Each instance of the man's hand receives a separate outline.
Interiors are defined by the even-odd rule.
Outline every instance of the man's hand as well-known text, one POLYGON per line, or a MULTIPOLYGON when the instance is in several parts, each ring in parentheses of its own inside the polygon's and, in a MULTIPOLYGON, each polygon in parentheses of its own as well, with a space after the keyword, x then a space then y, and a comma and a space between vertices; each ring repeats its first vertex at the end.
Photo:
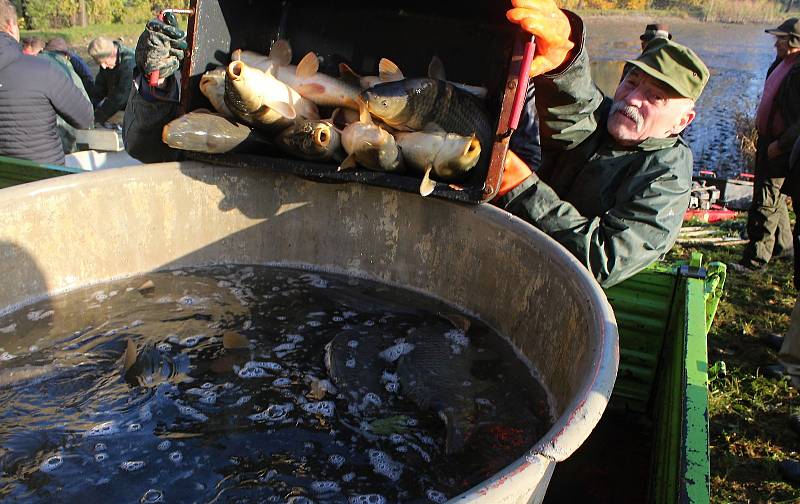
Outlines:
POLYGON ((174 73, 180 66, 180 62, 185 56, 184 50, 188 47, 185 39, 186 35, 184 31, 178 28, 176 17, 171 12, 165 14, 163 22, 157 19, 153 19, 147 23, 145 31, 140 35, 136 48, 135 56, 137 65, 146 76, 158 69, 160 79, 165 79, 174 73))
POLYGON ((520 184, 533 173, 526 163, 512 151, 508 149, 504 162, 504 168, 500 186, 495 197, 498 198, 503 196, 520 184))
POLYGON ((512 0, 513 8, 506 12, 509 21, 519 24, 522 28, 536 37, 536 52, 530 68, 530 76, 534 77, 555 69, 567 60, 574 45, 569 39, 571 31, 570 23, 566 15, 559 9, 554 0, 512 0))
POLYGON ((768 159, 773 159, 781 155, 782 153, 777 141, 772 141, 768 146, 767 151, 767 155, 768 159))

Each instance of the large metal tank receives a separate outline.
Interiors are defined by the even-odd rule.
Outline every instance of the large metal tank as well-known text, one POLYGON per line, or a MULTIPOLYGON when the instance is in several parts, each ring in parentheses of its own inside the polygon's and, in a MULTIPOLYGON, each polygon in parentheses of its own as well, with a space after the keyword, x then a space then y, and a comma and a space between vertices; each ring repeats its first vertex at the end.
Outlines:
POLYGON ((567 251, 535 228, 489 205, 470 206, 362 184, 323 184, 288 175, 250 169, 222 168, 193 161, 140 166, 60 177, 0 190, 0 310, 6 311, 33 299, 107 280, 165 268, 226 263, 297 265, 363 277, 431 294, 475 314, 506 336, 532 365, 550 396, 557 419, 549 432, 524 455, 501 472, 453 500, 490 503, 541 502, 556 463, 568 457, 585 440, 604 411, 613 386, 618 364, 618 340, 614 315, 600 287, 567 251))

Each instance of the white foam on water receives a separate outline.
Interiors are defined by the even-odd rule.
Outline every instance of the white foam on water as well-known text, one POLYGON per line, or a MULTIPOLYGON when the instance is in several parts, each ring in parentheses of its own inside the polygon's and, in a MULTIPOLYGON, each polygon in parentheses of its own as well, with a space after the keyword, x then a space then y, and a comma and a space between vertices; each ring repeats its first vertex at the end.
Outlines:
POLYGON ((245 395, 241 397, 234 404, 234 406, 241 406, 250 401, 251 400, 251 396, 249 395, 245 395))
POLYGON ((266 361, 249 361, 243 366, 246 368, 261 368, 266 369, 272 371, 278 371, 282 370, 282 366, 276 362, 266 361))
POLYGON ((311 489, 314 493, 319 494, 339 493, 341 489, 340 485, 334 481, 315 481, 310 484, 311 489))
POLYGON ((301 405, 306 412, 313 414, 318 414, 327 417, 333 417, 335 410, 335 404, 331 401, 322 401, 318 402, 312 402, 301 405))
POLYGON ((142 427, 141 424, 137 423, 133 423, 128 426, 128 432, 135 432, 140 431, 142 427))
POLYGON ((131 329, 132 328, 134 328, 140 326, 144 324, 144 321, 139 319, 135 320, 130 324, 131 329))
POLYGON ((403 468, 403 464, 393 460, 388 454, 382 451, 374 449, 371 449, 367 452, 375 473, 384 476, 393 481, 398 481, 402 473, 403 468))
POLYGON ((282 377, 275 379, 272 383, 272 385, 276 387, 286 387, 292 384, 291 379, 282 377))
POLYGON ((307 322, 307 325, 311 327, 320 327, 322 324, 322 322, 315 320, 311 320, 307 322))
POLYGON ((451 349, 453 354, 459 355, 464 349, 468 347, 470 342, 469 337, 465 334, 463 330, 459 329, 451 329, 444 334, 444 336, 447 340, 451 342, 451 349))
POLYGON ((286 339, 289 343, 298 344, 304 341, 304 337, 302 335, 296 334, 286 334, 286 339))
POLYGON ((208 420, 208 417, 191 406, 179 404, 177 406, 180 413, 183 415, 199 421, 204 422, 208 420))
POLYGON ((262 378, 267 376, 267 372, 264 368, 258 367, 245 367, 238 370, 237 374, 240 378, 249 379, 258 378, 262 378))
POLYGON ((196 346, 199 342, 206 335, 202 334, 197 335, 189 336, 180 341, 181 346, 190 347, 196 346))
POLYGON ((106 450, 107 448, 107 446, 103 443, 96 443, 94 447, 94 450, 97 452, 101 452, 106 450))
POLYGON ((106 291, 96 291, 96 292, 92 294, 91 298, 96 301, 101 302, 107 299, 108 295, 104 292, 106 291))
POLYGON ((387 504, 387 499, 383 496, 379 494, 358 494, 360 495, 351 496, 348 501, 348 504, 387 504))
POLYGON ((178 335, 173 333, 174 334, 168 334, 166 337, 167 341, 173 344, 178 344, 180 341, 178 335))
POLYGON ((164 496, 163 492, 157 489, 148 489, 142 497, 141 496, 140 502, 143 504, 154 504, 164 502, 164 496))
POLYGON ((342 313, 342 315, 345 319, 354 317, 358 315, 358 313, 353 311, 346 311, 342 313))
POLYGON ((332 321, 336 322, 340 322, 344 321, 344 318, 340 316, 333 316, 332 319, 332 321))
POLYGON ((203 396, 199 399, 201 403, 209 405, 215 404, 218 396, 215 392, 211 391, 204 391, 203 396))
POLYGON ((243 323, 242 328, 243 330, 247 330, 252 328, 253 327, 253 323, 252 320, 247 320, 243 323))
POLYGON ((363 324, 364 326, 371 327, 375 325, 375 322, 372 320, 366 320, 363 324))
POLYGON ((354 349, 358 347, 359 345, 359 341, 357 340, 350 340, 347 342, 347 346, 354 349))
POLYGON ((428 500, 436 504, 442 504, 446 503, 447 499, 446 495, 438 490, 432 489, 428 489, 426 492, 426 496, 428 500))
POLYGON ((233 283, 229 281, 225 280, 221 280, 217 282, 217 286, 222 288, 226 288, 234 286, 233 285, 233 283))
POLYGON ((172 345, 166 342, 162 342, 157 344, 156 348, 161 352, 171 352, 172 350, 172 345))
POLYGON ((351 482, 354 478, 355 480, 356 475, 354 472, 350 472, 345 474, 342 476, 342 481, 348 483, 346 482, 351 482))
POLYGON ((399 390, 399 383, 397 382, 389 382, 385 384, 385 388, 387 392, 392 393, 397 393, 399 390))
POLYGON ((342 467, 346 460, 345 457, 339 454, 333 454, 329 456, 329 463, 338 469, 342 467))
POLYGON ((394 362, 402 356, 411 352, 414 348, 413 344, 402 341, 380 352, 379 356, 383 359, 388 362, 394 362))
POLYGON ((183 456, 181 452, 179 451, 174 451, 169 454, 169 458, 173 463, 178 464, 183 460, 183 456))
POLYGON ((404 437, 400 434, 396 433, 392 433, 389 438, 392 443, 395 444, 399 444, 404 442, 404 437))
POLYGON ((415 450, 427 464, 431 462, 431 457, 429 453, 424 450, 418 445, 414 443, 409 443, 409 446, 415 450))
POLYGON ((141 469, 145 466, 145 462, 140 460, 133 460, 131 461, 126 461, 120 464, 120 468, 126 471, 131 472, 137 471, 141 469))
POLYGON ((290 412, 294 410, 294 405, 290 403, 285 403, 283 404, 273 404, 263 411, 259 413, 248 416, 248 418, 254 421, 274 421, 283 419, 290 412))
POLYGON ((161 296, 163 297, 159 297, 156 301, 157 304, 166 304, 174 302, 171 296, 161 296))
POLYGON ((315 274, 304 274, 306 275, 301 275, 301 279, 305 280, 310 286, 322 289, 328 288, 328 283, 326 280, 315 274))
POLYGON ((9 325, 1 328, 0 329, 0 333, 7 334, 15 331, 17 326, 16 322, 9 325))
POLYGON ((84 432, 83 437, 105 436, 115 434, 119 432, 119 428, 115 421, 108 421, 101 423, 94 426, 88 431, 84 432))
POLYGON ((104 461, 108 459, 108 454, 104 452, 100 453, 97 453, 95 456, 95 461, 99 463, 104 461))
POLYGON ((56 470, 63 465, 63 457, 60 455, 55 455, 50 457, 46 460, 40 465, 40 470, 43 472, 48 473, 56 470))
POLYGON ((296 350, 296 344, 292 343, 283 343, 274 347, 272 352, 285 354, 296 350))
POLYGON ((359 409, 364 410, 372 406, 381 407, 383 403, 382 399, 376 394, 372 392, 369 392, 364 395, 359 409))
POLYGON ((162 441, 157 445, 157 449, 160 451, 168 451, 172 444, 170 440, 165 440, 163 441, 162 441))
POLYGON ((32 311, 27 313, 27 317, 29 321, 39 321, 49 317, 54 314, 54 310, 46 310, 48 311, 41 310, 32 311))

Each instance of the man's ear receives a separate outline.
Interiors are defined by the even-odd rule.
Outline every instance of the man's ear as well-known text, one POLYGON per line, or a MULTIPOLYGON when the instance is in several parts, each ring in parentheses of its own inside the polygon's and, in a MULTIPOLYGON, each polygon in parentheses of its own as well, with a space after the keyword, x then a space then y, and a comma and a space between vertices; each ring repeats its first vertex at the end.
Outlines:
POLYGON ((693 106, 686 111, 684 111, 679 120, 673 128, 672 134, 679 134, 692 122, 696 115, 696 112, 693 106))

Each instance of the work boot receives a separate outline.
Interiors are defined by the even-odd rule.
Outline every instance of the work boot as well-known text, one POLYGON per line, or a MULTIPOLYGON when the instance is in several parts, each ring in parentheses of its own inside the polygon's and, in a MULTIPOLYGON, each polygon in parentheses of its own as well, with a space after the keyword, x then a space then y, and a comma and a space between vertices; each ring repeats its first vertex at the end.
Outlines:
POLYGON ((793 460, 786 460, 779 462, 778 467, 779 471, 784 479, 794 485, 800 485, 800 462, 793 460))
POLYGON ((729 263, 728 268, 740 274, 762 273, 766 271, 767 266, 766 264, 757 266, 751 263, 736 262, 738 263, 729 263))
POLYGON ((784 335, 774 333, 770 333, 762 337, 764 344, 771 349, 777 352, 779 352, 782 346, 784 339, 784 335))

